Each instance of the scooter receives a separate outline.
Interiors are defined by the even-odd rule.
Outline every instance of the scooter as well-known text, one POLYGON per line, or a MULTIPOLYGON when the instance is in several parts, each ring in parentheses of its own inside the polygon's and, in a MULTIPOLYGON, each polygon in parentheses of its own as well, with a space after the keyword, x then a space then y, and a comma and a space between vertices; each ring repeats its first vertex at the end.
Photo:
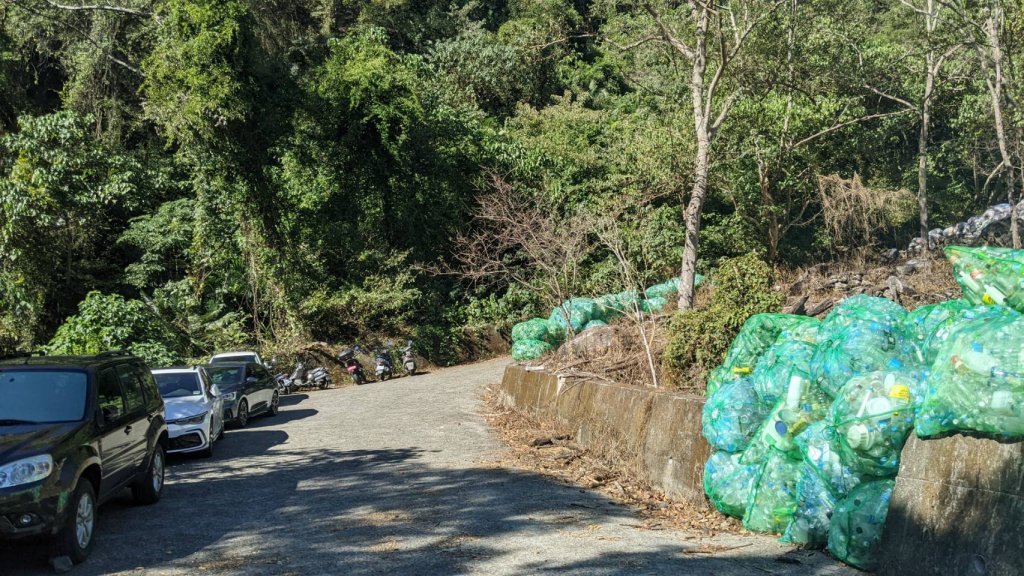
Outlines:
POLYGON ((340 353, 338 357, 339 361, 343 362, 349 375, 352 379, 355 385, 363 385, 366 381, 365 372, 362 365, 356 357, 356 355, 360 350, 358 346, 354 348, 345 350, 340 353))
POLYGON ((402 354, 402 363, 406 373, 406 375, 411 376, 415 374, 417 367, 415 356, 413 349, 413 343, 411 339, 407 343, 406 347, 401 350, 402 354))
POLYGON ((389 379, 393 376, 393 366, 389 351, 386 347, 377 352, 375 359, 376 368, 375 372, 377 381, 385 381, 389 379))
POLYGON ((306 369, 304 363, 300 360, 298 360, 292 373, 286 380, 285 385, 289 393, 297 392, 302 387, 306 377, 306 369))
POLYGON ((305 382, 305 385, 312 388, 314 387, 323 390, 329 388, 332 382, 331 381, 330 375, 326 368, 321 366, 314 369, 307 374, 305 382))

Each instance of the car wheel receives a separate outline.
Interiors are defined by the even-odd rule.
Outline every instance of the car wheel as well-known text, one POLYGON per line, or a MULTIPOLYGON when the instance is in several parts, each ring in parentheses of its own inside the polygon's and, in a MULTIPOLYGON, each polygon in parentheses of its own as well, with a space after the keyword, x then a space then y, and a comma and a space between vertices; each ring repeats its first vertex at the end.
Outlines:
POLYGON ((68 514, 64 525, 55 536, 53 553, 55 557, 68 557, 75 564, 83 562, 90 554, 93 546, 97 507, 95 492, 92 483, 83 478, 79 482, 74 492, 68 507, 68 514))
POLYGON ((237 423, 240 428, 244 428, 248 424, 249 418, 249 411, 247 402, 244 398, 239 404, 237 417, 236 419, 237 423))
POLYGON ((268 417, 277 415, 279 412, 279 395, 276 391, 273 395, 271 402, 267 410, 267 415, 268 417))
POLYGON ((145 505, 157 502, 160 498, 164 487, 166 458, 163 446, 158 443, 155 447, 150 459, 145 475, 132 487, 133 496, 136 503, 145 505))

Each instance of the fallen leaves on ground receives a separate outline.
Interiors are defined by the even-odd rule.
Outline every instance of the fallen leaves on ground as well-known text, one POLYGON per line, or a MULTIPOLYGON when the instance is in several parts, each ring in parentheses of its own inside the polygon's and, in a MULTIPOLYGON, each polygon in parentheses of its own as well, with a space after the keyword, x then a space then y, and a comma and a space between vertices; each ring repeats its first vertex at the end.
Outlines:
POLYGON ((639 527, 652 530, 680 529, 695 533, 695 537, 710 537, 720 533, 746 533, 737 519, 726 517, 709 506, 700 506, 689 502, 672 500, 653 488, 636 470, 640 468, 639 463, 628 457, 619 458, 614 461, 604 458, 577 444, 567 430, 551 422, 539 421, 520 411, 508 409, 499 405, 496 392, 489 390, 483 399, 488 408, 485 416, 491 426, 509 448, 499 459, 488 463, 492 466, 522 469, 545 475, 565 484, 595 490, 617 503, 627 505, 635 509, 641 521, 639 527))

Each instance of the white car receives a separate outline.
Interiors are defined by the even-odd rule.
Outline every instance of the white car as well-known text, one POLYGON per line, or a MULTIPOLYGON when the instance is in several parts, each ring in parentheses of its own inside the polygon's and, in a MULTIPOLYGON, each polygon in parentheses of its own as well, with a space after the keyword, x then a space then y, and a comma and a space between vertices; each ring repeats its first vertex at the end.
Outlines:
POLYGON ((252 351, 236 351, 217 354, 213 355, 208 363, 212 364, 241 362, 244 363, 255 363, 265 367, 267 366, 256 352, 252 351))
POLYGON ((198 453, 207 457, 212 456, 215 442, 224 434, 224 415, 223 400, 217 388, 203 367, 196 366, 188 368, 171 368, 152 370, 153 374, 164 402, 169 441, 168 453, 198 453))

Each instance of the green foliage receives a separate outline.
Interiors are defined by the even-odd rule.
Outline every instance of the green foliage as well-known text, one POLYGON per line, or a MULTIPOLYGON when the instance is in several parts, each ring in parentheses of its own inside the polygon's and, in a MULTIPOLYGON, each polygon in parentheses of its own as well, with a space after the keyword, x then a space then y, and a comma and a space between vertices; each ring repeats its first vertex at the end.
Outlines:
POLYGON ((196 139, 210 141, 226 124, 243 120, 251 114, 253 84, 245 75, 246 19, 249 12, 245 2, 210 0, 172 0, 162 3, 158 10, 160 25, 156 35, 156 44, 143 65, 146 80, 142 87, 145 94, 147 115, 161 125, 170 141, 188 143, 196 139))
POLYGON ((773 290, 773 270, 755 252, 746 255, 723 260, 710 275, 711 294, 707 306, 678 312, 673 316, 668 327, 668 341, 662 359, 662 366, 677 385, 682 387, 692 383, 703 383, 712 369, 722 363, 729 346, 746 320, 754 314, 778 311, 784 300, 783 295, 773 290))
POLYGON ((134 207, 146 174, 138 162, 95 141, 90 134, 91 118, 64 111, 52 115, 20 118, 18 131, 0 137, 0 307, 0 316, 8 317, 7 326, 21 325, 17 339, 26 343, 31 343, 37 325, 51 319, 65 306, 72 307, 83 295, 80 285, 96 282, 96 275, 104 273, 110 258, 106 235, 109 228, 116 225, 123 211, 134 207))
POLYGON ((145 360, 152 367, 171 365, 180 362, 180 357, 174 351, 176 343, 174 335, 170 333, 159 319, 143 302, 136 300, 126 300, 118 295, 91 292, 79 305, 78 314, 70 317, 57 331, 45 349, 49 355, 90 355, 109 350, 126 349, 145 360))

